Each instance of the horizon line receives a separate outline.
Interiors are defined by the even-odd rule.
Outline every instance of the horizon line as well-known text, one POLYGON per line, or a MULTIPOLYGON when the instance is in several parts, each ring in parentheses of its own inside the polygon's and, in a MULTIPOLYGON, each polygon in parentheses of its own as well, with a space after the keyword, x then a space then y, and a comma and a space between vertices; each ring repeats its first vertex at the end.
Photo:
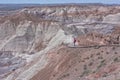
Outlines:
POLYGON ((60 5, 76 5, 85 4, 89 4, 93 5, 93 4, 106 5, 120 5, 120 4, 114 3, 86 3, 82 2, 84 3, 0 3, 0 5, 8 5, 6 4, 11 5, 57 5, 55 4, 60 5))

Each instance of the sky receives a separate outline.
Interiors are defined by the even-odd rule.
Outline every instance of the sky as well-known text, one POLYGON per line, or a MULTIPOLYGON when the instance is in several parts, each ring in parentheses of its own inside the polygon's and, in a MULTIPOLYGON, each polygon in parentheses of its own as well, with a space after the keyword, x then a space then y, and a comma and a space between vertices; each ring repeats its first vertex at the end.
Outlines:
POLYGON ((62 3, 98 3, 111 4, 120 4, 120 0, 0 0, 0 4, 24 4, 22 3, 26 4, 24 3, 29 4, 49 4, 62 3))

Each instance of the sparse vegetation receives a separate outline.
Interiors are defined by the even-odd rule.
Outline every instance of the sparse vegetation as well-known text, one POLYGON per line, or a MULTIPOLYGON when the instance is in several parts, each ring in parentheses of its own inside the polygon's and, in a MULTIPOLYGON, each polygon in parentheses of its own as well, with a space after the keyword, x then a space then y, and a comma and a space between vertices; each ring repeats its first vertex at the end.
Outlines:
POLYGON ((61 77, 56 80, 61 80, 63 78, 70 76, 70 74, 68 73, 61 76, 61 77))
POLYGON ((113 45, 112 50, 115 50, 115 46, 114 47, 113 45))
POLYGON ((104 63, 105 61, 106 60, 102 60, 101 63, 104 63))
POLYGON ((52 76, 55 77, 55 74, 52 76))
POLYGON ((83 59, 82 62, 85 62, 83 59))
POLYGON ((83 69, 84 68, 85 71, 87 69, 87 65, 84 65, 83 69))
POLYGON ((84 70, 84 72, 79 76, 82 77, 89 74, 90 72, 90 70, 84 70))
POLYGON ((70 68, 71 68, 71 65, 67 66, 70 68))
POLYGON ((107 73, 105 73, 101 76, 104 77, 108 76, 107 75, 107 73))
POLYGON ((95 55, 100 55, 100 52, 99 52, 95 55))
POLYGON ((109 52, 106 52, 106 54, 109 54, 109 52))
POLYGON ((69 74, 65 74, 61 77, 63 78, 69 76, 71 74, 67 73, 69 74))
POLYGON ((91 72, 94 73, 96 73, 96 71, 91 72))
POLYGON ((103 57, 101 56, 99 56, 98 59, 103 59, 103 57))
POLYGON ((90 58, 88 57, 84 58, 88 60, 90 58))
POLYGON ((118 54, 116 51, 115 54, 118 54))
POLYGON ((75 68, 75 72, 76 71, 79 69, 75 68))
POLYGON ((103 53, 105 51, 100 51, 103 53))
MULTIPOLYGON (((119 78, 120 67, 120 44, 117 43, 120 42, 120 27, 119 23, 120 15, 120 5, 113 5, 109 6, 102 4, 70 4, 58 5, 46 5, 40 6, 36 5, 36 6, 33 5, 30 7, 26 5, 19 10, 14 10, 6 11, 2 9, 0 12, 0 27, 1 25, 0 32, 1 47, 0 56, 0 80, 11 78, 11 80, 18 79, 18 78, 23 80, 23 77, 24 76, 24 79, 28 78, 32 80, 37 80, 35 79, 44 80, 96 80, 100 79, 109 80, 115 77, 119 78), (4 17, 2 15, 5 13, 4 17), (22 77, 18 75, 22 75, 22 77)), ((14 7, 17 8, 16 4, 14 7)))
POLYGON ((100 64, 97 68, 99 69, 100 68, 106 64, 105 61, 106 60, 102 60, 100 63, 100 64))
POLYGON ((114 60, 114 62, 119 62, 119 58, 117 56, 114 60))
POLYGON ((92 53, 90 57, 91 57, 92 59, 93 55, 92 53))
POLYGON ((87 65, 92 66, 93 64, 93 62, 91 62, 87 65))

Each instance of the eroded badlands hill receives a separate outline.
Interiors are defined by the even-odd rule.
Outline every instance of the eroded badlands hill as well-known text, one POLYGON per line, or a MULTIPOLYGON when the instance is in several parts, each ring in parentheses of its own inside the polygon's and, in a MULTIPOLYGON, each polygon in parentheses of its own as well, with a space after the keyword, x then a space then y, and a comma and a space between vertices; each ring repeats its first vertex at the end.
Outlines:
POLYGON ((120 6, 116 5, 103 5, 97 4, 91 5, 87 4, 81 5, 76 4, 76 5, 71 4, 69 5, 62 5, 44 6, 28 7, 20 9, 15 10, 8 15, 0 16, 0 80, 119 80, 120 78, 120 46, 119 48, 120 40, 120 6), (73 40, 74 36, 77 41, 75 48, 73 45, 73 40))

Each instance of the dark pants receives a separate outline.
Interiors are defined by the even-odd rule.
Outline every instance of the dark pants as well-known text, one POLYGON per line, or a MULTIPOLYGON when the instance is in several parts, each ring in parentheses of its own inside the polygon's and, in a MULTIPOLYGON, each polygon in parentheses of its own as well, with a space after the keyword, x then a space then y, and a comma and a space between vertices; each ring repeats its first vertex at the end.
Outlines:
POLYGON ((75 47, 75 42, 74 45, 75 47))

